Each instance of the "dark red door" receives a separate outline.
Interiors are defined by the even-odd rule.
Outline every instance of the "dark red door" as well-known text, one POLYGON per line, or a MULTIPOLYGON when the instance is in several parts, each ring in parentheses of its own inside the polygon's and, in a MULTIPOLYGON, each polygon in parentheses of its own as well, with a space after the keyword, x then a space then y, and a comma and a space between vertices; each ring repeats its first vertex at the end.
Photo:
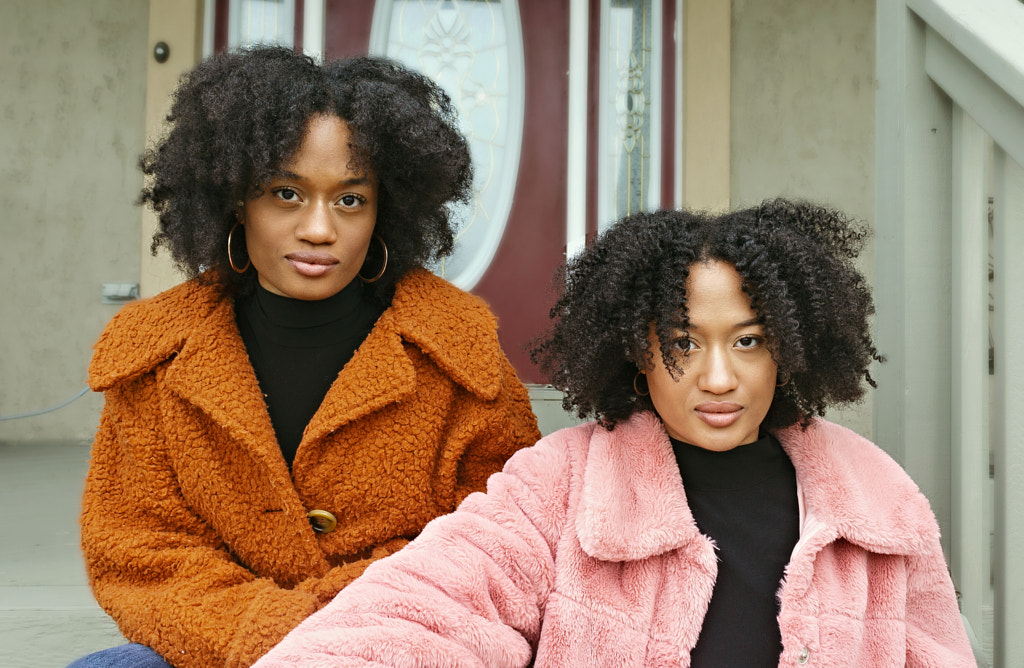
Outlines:
MULTIPOLYGON (((545 382, 530 361, 527 350, 528 343, 544 331, 553 299, 550 280, 563 259, 566 245, 565 218, 566 213, 567 119, 568 88, 567 83, 569 30, 568 3, 546 0, 519 0, 519 15, 522 29, 525 90, 525 103, 519 165, 510 212, 501 241, 487 270, 471 290, 485 299, 499 319, 499 335, 504 349, 524 382, 545 382)), ((368 52, 373 10, 372 3, 349 0, 328 0, 326 4, 326 58, 335 58, 368 52)))
POLYGON ((524 382, 546 382, 530 361, 526 348, 530 340, 542 333, 548 321, 548 312, 553 302, 552 276, 563 260, 566 246, 566 196, 568 104, 568 3, 543 0, 520 0, 520 9, 524 46, 524 64, 526 88, 522 147, 513 203, 502 241, 488 270, 473 291, 488 301, 499 319, 499 334, 504 349, 524 382))

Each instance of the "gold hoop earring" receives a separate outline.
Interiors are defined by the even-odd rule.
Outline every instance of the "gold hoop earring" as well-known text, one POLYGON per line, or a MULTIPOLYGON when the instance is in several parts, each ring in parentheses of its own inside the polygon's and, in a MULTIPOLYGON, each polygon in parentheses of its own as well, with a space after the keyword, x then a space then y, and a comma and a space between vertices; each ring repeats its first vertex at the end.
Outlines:
POLYGON ((633 380, 633 387, 635 392, 638 396, 645 397, 650 394, 649 385, 646 391, 641 391, 638 386, 638 381, 641 377, 645 377, 645 386, 646 384, 646 378, 642 371, 638 371, 633 380))
POLYGON ((386 244, 380 236, 375 233, 371 237, 377 240, 381 245, 383 253, 383 263, 379 271, 371 278, 364 277, 361 273, 357 274, 360 279, 366 283, 373 283, 380 279, 384 274, 386 270, 388 262, 388 250, 386 244))
POLYGON ((791 378, 791 374, 787 371, 784 375, 784 380, 781 382, 779 382, 779 378, 777 375, 777 380, 776 387, 782 387, 788 384, 791 378))
POLYGON ((247 261, 244 267, 240 268, 236 265, 232 257, 232 237, 235 230, 242 224, 239 219, 230 230, 227 240, 227 253, 229 264, 234 271, 239 274, 245 273, 251 265, 251 259, 247 257, 247 261))

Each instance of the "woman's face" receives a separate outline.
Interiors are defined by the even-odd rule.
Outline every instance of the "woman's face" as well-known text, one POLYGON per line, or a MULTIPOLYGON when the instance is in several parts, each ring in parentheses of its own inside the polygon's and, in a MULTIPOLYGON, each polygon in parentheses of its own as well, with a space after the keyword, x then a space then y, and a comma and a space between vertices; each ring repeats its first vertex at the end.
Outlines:
POLYGON ((672 377, 664 364, 658 339, 652 326, 649 339, 653 354, 653 366, 646 373, 651 399, 669 435, 676 439, 710 450, 724 451, 758 440, 760 426, 770 407, 776 386, 777 367, 766 344, 763 329, 758 323, 749 298, 741 289, 742 279, 732 265, 718 261, 691 265, 687 285, 687 306, 690 322, 689 339, 678 332, 676 378, 672 377))
POLYGON ((263 194, 244 203, 244 225, 247 250, 261 285, 271 293, 303 300, 321 300, 335 295, 355 278, 364 261, 376 221, 378 188, 375 175, 350 171, 349 130, 347 124, 337 116, 312 117, 297 153, 283 168, 284 174, 261 186, 263 194))

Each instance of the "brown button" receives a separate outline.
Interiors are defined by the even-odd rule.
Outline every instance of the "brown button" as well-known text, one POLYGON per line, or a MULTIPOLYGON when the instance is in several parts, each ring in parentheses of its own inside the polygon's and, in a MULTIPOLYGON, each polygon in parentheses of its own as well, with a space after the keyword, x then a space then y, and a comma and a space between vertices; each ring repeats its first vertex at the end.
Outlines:
POLYGON ((307 517, 313 530, 318 533, 330 533, 337 527, 337 521, 334 515, 326 510, 315 509, 307 512, 307 517))

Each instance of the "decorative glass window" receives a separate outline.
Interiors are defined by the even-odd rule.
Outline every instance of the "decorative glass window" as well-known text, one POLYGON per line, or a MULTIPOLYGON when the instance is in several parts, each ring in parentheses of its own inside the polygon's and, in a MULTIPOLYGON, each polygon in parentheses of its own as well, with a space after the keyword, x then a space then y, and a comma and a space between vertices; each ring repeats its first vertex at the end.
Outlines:
POLYGON ((259 44, 275 44, 285 46, 294 46, 295 12, 295 0, 230 0, 229 9, 228 44, 229 48, 243 47, 259 44))
POLYGON ((458 225, 455 253, 433 270, 464 289, 472 288, 485 273, 501 240, 511 206, 518 170, 523 121, 525 92, 522 36, 516 0, 381 0, 375 5, 370 51, 397 59, 440 83, 459 111, 460 128, 469 139, 474 168, 474 201, 454 212, 458 225))
POLYGON ((606 0, 602 3, 600 69, 598 224, 602 230, 622 216, 659 206, 660 200, 660 163, 661 3, 648 0, 606 0))

